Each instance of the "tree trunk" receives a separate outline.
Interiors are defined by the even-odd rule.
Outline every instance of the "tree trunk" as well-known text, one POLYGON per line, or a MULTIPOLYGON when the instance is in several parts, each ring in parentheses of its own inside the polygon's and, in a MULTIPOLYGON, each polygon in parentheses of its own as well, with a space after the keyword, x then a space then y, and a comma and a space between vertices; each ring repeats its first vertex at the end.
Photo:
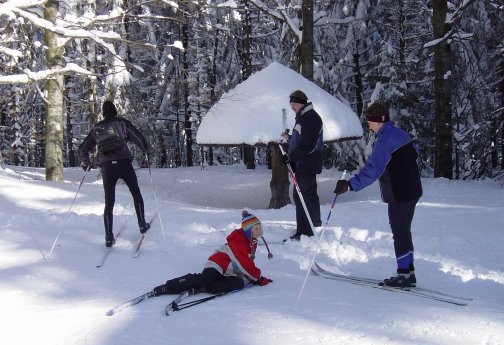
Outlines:
MULTIPOLYGON (((223 17, 219 14, 219 10, 217 7, 216 12, 217 16, 216 17, 217 24, 214 36, 212 38, 213 42, 213 46, 211 62, 211 67, 208 78, 209 78, 210 96, 210 101, 212 105, 217 101, 218 97, 216 90, 218 77, 217 74, 217 67, 219 47, 220 40, 219 40, 221 32, 217 29, 221 23, 223 17)), ((214 165, 213 147, 209 145, 208 150, 207 162, 210 166, 214 165)))
POLYGON ((313 4, 313 0, 303 0, 302 5, 302 16, 303 21, 301 46, 300 47, 301 74, 306 78, 313 81, 313 75, 314 71, 313 67, 314 53, 314 49, 313 22, 313 12, 314 8, 313 4))
POLYGON ((357 46, 356 48, 356 53, 353 54, 354 64, 354 72, 355 88, 356 104, 357 116, 360 117, 362 113, 364 106, 363 96, 364 92, 364 88, 362 74, 360 64, 360 56, 357 46))
POLYGON ((255 169, 255 150, 254 146, 244 146, 243 149, 243 157, 244 165, 245 163, 247 169, 255 169))
MULTIPOLYGON (((175 132, 175 158, 174 156, 175 167, 179 168, 182 164, 182 159, 181 154, 182 152, 180 140, 180 121, 179 117, 180 99, 180 79, 181 71, 177 69, 179 68, 177 65, 176 69, 174 81, 174 85, 173 106, 175 110, 175 115, 176 119, 174 124, 175 132)), ((181 53, 177 51, 178 59, 179 61, 181 53)))
POLYGON ((399 77, 400 81, 406 81, 406 74, 407 70, 406 63, 406 52, 405 29, 405 20, 406 22, 405 13, 405 5, 403 0, 399 0, 397 5, 398 9, 398 33, 397 31, 399 43, 399 77))
POLYGON ((500 102, 501 108, 495 114, 495 125, 493 133, 494 133, 494 144, 495 148, 492 152, 492 168, 499 168, 499 155, 500 157, 500 169, 504 171, 504 107, 504 61, 500 63, 499 73, 500 79, 499 87, 500 97, 500 102))
MULTIPOLYGON (((87 107, 89 128, 91 129, 98 121, 99 106, 97 110, 97 83, 96 78, 89 78, 86 84, 88 87, 86 96, 87 98, 87 107)), ((97 48, 95 42, 90 40, 90 41, 84 43, 82 48, 85 56, 91 56, 91 59, 86 59, 86 70, 96 73, 94 64, 95 64, 97 60, 97 48)), ((96 169, 96 150, 91 156, 91 167, 96 169)))
POLYGON ((291 203, 289 195, 289 189, 290 183, 288 177, 287 167, 283 164, 281 152, 277 144, 270 145, 271 152, 272 174, 272 178, 270 184, 271 194, 272 194, 268 208, 271 209, 278 209, 286 205, 291 203))
MULTIPOLYGON (((47 100, 46 98, 45 137, 46 144, 45 149, 45 163, 46 181, 62 182, 64 178, 63 173, 63 100, 64 79, 63 75, 58 74, 47 80, 46 84, 47 100)), ((47 47, 46 56, 48 68, 62 67, 62 49, 58 43, 58 36, 50 31, 46 31, 45 36, 45 43, 47 47)), ((58 16, 59 1, 55 0, 48 0, 44 9, 44 18, 48 21, 55 24, 58 16)))
MULTIPOLYGON (((71 102, 67 102, 65 107, 66 127, 65 149, 67 157, 68 166, 72 167, 76 167, 76 157, 74 149, 74 137, 73 132, 72 115, 71 102)), ((69 90, 68 88, 64 90, 64 96, 67 100, 69 97, 69 90)), ((66 76, 65 81, 65 85, 69 84, 66 76)))
MULTIPOLYGON (((184 116, 184 136, 185 140, 186 160, 186 166, 190 167, 193 166, 193 143, 192 130, 191 113, 189 105, 189 57, 186 48, 182 54, 183 60, 182 64, 183 68, 182 74, 183 78, 184 116)), ((181 30, 182 32, 182 42, 184 47, 189 47, 189 19, 187 15, 183 15, 183 19, 184 18, 181 30)))
MULTIPOLYGON (((248 0, 241 0, 239 3, 239 8, 243 14, 242 27, 242 34, 240 56, 242 67, 241 69, 242 75, 241 81, 243 82, 251 76, 252 72, 252 58, 251 54, 252 38, 252 23, 250 5, 248 0)), ((255 148, 252 146, 243 146, 243 160, 247 169, 255 169, 255 148)))
POLYGON ((241 44, 240 55, 242 66, 241 70, 242 72, 242 81, 248 79, 252 73, 252 56, 251 52, 252 40, 252 21, 251 14, 250 5, 248 0, 241 0, 240 3, 239 8, 243 14, 242 27, 242 35, 241 44))
MULTIPOLYGON (((499 120, 500 124, 500 137, 501 135, 500 141, 501 139, 500 152, 501 170, 504 170, 504 111, 500 109, 500 116, 496 115, 501 119, 499 120)), ((500 85, 501 99, 501 106, 503 106, 504 104, 504 78, 502 78, 501 81, 500 85)), ((504 73, 504 62, 502 63, 501 64, 501 73, 504 73)))
MULTIPOLYGON (((434 177, 443 177, 451 179, 453 175, 452 138, 451 96, 451 77, 449 73, 451 70, 451 54, 448 40, 445 39, 435 45, 434 51, 435 73, 434 87, 435 91, 435 109, 436 127, 434 177)), ((445 36, 450 30, 450 25, 446 23, 447 7, 447 0, 433 0, 433 27, 434 39, 439 39, 445 36)))

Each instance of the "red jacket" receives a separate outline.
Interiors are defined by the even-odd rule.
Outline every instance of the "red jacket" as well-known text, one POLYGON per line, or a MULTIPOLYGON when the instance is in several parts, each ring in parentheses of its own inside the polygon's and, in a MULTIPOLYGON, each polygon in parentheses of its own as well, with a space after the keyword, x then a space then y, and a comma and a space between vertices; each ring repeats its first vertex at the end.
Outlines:
POLYGON ((235 229, 227 238, 227 243, 210 256, 205 268, 213 268, 219 271, 221 274, 226 276, 235 275, 247 280, 255 282, 261 277, 261 270, 255 266, 255 264, 253 260, 257 246, 257 239, 248 239, 242 229, 239 229, 235 229))

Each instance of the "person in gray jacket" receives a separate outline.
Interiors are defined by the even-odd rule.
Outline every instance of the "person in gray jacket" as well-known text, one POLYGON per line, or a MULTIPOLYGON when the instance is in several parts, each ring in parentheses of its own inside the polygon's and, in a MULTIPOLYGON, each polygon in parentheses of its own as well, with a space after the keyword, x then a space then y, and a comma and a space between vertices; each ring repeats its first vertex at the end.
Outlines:
POLYGON ((79 148, 79 153, 82 168, 86 171, 90 169, 90 152, 97 147, 97 164, 101 169, 105 199, 104 217, 105 237, 105 247, 111 247, 115 241, 113 230, 113 210, 115 202, 115 189, 118 179, 122 179, 128 187, 132 195, 140 232, 144 233, 150 228, 150 224, 146 222, 145 217, 144 204, 138 183, 136 174, 132 165, 133 157, 127 145, 127 141, 131 141, 147 154, 149 147, 145 138, 131 122, 118 116, 116 106, 108 100, 103 103, 102 114, 105 119, 95 124, 79 148))

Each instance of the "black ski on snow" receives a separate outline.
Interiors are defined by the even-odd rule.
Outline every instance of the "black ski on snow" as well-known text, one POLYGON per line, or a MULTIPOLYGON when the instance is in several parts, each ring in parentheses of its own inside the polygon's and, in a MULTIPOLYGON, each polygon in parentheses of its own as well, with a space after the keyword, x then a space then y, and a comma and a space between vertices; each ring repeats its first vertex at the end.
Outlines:
POLYGON ((126 224, 123 224, 119 231, 115 237, 115 240, 112 246, 113 247, 106 247, 102 257, 98 264, 95 266, 98 268, 102 267, 104 264, 108 256, 112 250, 116 240, 120 237, 122 233, 126 228, 126 224))
POLYGON ((138 257, 140 250, 141 247, 145 238, 145 234, 141 234, 139 237, 135 251, 133 255, 133 259, 134 258, 138 257))
POLYGON ((173 311, 177 310, 178 306, 178 302, 179 303, 185 299, 190 295, 189 291, 182 292, 179 296, 166 306, 165 310, 165 314, 168 316, 171 311, 173 311))
POLYGON ((420 288, 414 288, 404 289, 385 286, 378 285, 376 281, 370 279, 350 276, 340 275, 321 268, 316 264, 311 270, 314 275, 327 279, 363 286, 394 292, 398 292, 415 296, 434 300, 465 307, 470 299, 460 298, 456 296, 450 295, 452 297, 445 296, 445 294, 430 290, 432 292, 417 290, 420 288))
MULTIPOLYGON (((252 283, 246 284, 244 288, 228 292, 211 295, 206 297, 195 300, 182 304, 180 303, 191 295, 189 291, 182 292, 181 294, 166 306, 165 311, 166 316, 173 311, 179 311, 192 306, 197 305, 221 296, 227 295, 238 292, 250 287, 255 286, 252 283)), ((117 306, 113 308, 106 312, 106 316, 111 316, 126 309, 142 302, 150 298, 155 297, 154 291, 150 291, 139 296, 117 306)))
MULTIPOLYGON (((378 284, 382 283, 382 280, 375 279, 362 277, 345 275, 332 272, 322 268, 317 262, 314 262, 316 269, 323 273, 339 278, 351 280, 363 281, 371 283, 378 284)), ((450 298, 463 300, 472 302, 473 298, 460 296, 455 295, 444 292, 434 290, 420 287, 411 287, 409 289, 414 291, 438 295, 450 298)))
POLYGON ((152 297, 155 297, 154 291, 150 291, 135 298, 129 301, 119 305, 113 308, 106 313, 107 316, 111 316, 128 308, 146 300, 152 297))
POLYGON ((166 306, 165 311, 166 315, 169 316, 169 313, 173 311, 180 311, 187 308, 209 301, 218 297, 222 297, 223 296, 228 295, 239 292, 254 286, 255 285, 251 283, 247 283, 242 289, 238 289, 227 292, 217 293, 219 294, 213 294, 209 296, 194 300, 184 303, 179 303, 183 300, 190 296, 190 293, 186 291, 187 292, 182 293, 179 297, 170 303, 166 306))
MULTIPOLYGON (((147 233, 141 233, 138 239, 137 244, 133 257, 134 258, 138 257, 140 250, 145 238, 146 234, 147 233)), ((156 217, 158 213, 156 212, 152 217, 148 223, 151 226, 156 217)))

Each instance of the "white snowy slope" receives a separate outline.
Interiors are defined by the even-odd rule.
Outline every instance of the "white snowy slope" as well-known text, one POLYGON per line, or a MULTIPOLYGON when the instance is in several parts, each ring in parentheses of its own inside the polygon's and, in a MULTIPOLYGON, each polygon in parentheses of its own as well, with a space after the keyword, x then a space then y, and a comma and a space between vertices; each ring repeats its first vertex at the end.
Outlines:
MULTIPOLYGON (((66 182, 62 184, 44 182, 42 169, 10 167, 0 171, 0 344, 74 345, 181 344, 299 345, 316 344, 504 344, 504 262, 502 258, 504 238, 504 188, 495 181, 450 181, 442 179, 424 179, 424 196, 418 206, 413 224, 418 286, 475 298, 466 308, 407 295, 351 285, 309 275, 301 297, 300 292, 309 265, 318 247, 316 237, 282 245, 273 244, 294 232, 294 207, 290 205, 280 210, 268 210, 270 171, 262 168, 250 172, 241 166, 227 167, 219 166, 207 168, 152 169, 152 173, 163 225, 156 219, 139 256, 131 258, 138 233, 131 196, 123 184, 118 185, 114 222, 117 230, 124 223, 127 227, 103 268, 95 267, 104 249, 102 184, 95 169, 88 174, 73 208, 68 211, 83 173, 80 169, 65 169, 66 182), (150 290, 168 279, 191 272, 199 272, 210 254, 240 222, 240 212, 244 207, 262 220, 274 259, 268 260, 264 245, 258 250, 256 261, 264 275, 274 280, 272 284, 247 290, 165 316, 164 307, 176 296, 162 296, 148 300, 113 316, 105 316, 108 309, 150 290), (61 237, 51 256, 45 259, 58 233, 61 237)), ((337 272, 382 279, 393 273, 395 264, 385 205, 380 201, 377 185, 358 193, 345 193, 336 203, 316 258, 322 266, 337 272)), ((334 184, 341 172, 326 169, 319 178, 324 223, 332 201, 334 184)), ((148 169, 137 170, 148 214, 155 214, 156 207, 148 169)))

